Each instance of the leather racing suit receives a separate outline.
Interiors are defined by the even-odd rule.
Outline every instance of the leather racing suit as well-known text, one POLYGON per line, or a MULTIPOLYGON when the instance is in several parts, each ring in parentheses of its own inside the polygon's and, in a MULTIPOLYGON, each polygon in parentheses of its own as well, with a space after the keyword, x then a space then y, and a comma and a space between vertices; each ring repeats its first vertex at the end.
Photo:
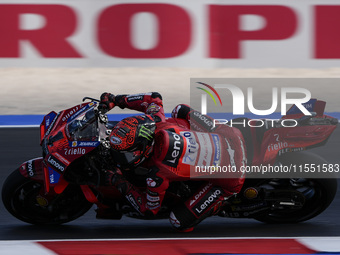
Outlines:
POLYGON ((123 179, 113 185, 126 187, 120 189, 123 194, 139 213, 145 214, 151 211, 154 215, 158 213, 170 182, 189 180, 193 177, 197 177, 199 181, 207 180, 185 203, 175 207, 170 215, 170 222, 176 229, 184 231, 190 229, 208 216, 216 213, 226 199, 241 190, 244 180, 244 176, 240 171, 224 173, 223 178, 214 178, 206 171, 195 171, 196 166, 209 166, 213 167, 222 166, 230 166, 238 169, 246 164, 246 158, 245 143, 239 130, 225 125, 219 125, 218 128, 213 127, 213 123, 211 118, 198 112, 183 104, 176 106, 172 112, 173 121, 166 121, 161 95, 155 92, 129 95, 118 95, 114 97, 114 106, 136 110, 152 116, 156 122, 155 141, 152 156, 142 163, 142 167, 149 169, 146 180, 147 188, 146 195, 141 193, 138 189, 123 179), (182 120, 190 122, 190 128, 180 124, 182 120))

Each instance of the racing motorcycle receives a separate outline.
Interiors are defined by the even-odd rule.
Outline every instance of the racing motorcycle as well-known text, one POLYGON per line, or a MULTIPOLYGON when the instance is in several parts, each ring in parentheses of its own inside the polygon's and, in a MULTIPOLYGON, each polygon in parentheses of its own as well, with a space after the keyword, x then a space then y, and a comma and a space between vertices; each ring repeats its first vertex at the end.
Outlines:
MULTIPOLYGON (((42 156, 25 162, 6 179, 2 189, 2 199, 6 208, 13 216, 22 221, 33 224, 62 224, 76 219, 86 213, 94 204, 108 212, 105 217, 111 219, 120 219, 123 215, 143 219, 125 199, 115 187, 105 185, 103 181, 106 170, 116 170, 110 153, 109 134, 116 122, 108 121, 107 115, 98 110, 98 100, 85 97, 82 103, 71 108, 58 112, 51 112, 45 116, 40 126, 42 156)), ((305 116, 292 107, 283 118, 286 126, 292 121, 294 127, 283 127, 281 122, 271 122, 272 126, 256 128, 254 124, 239 128, 246 141, 248 168, 253 170, 268 165, 268 169, 276 167, 290 170, 290 174, 281 176, 271 175, 259 174, 254 171, 245 171, 246 178, 241 192, 228 199, 218 215, 222 217, 250 218, 269 223, 295 223, 305 221, 318 215, 330 205, 336 193, 338 181, 330 176, 303 175, 307 172, 331 172, 336 169, 319 156, 304 150, 324 145, 336 127, 338 120, 324 114, 325 102, 313 99, 309 104, 312 116, 305 116), (308 171, 301 168, 307 166, 308 171)), ((172 182, 167 192, 160 211, 153 219, 168 218, 172 208, 188 199, 202 183, 202 180, 193 180, 172 182)), ((145 188, 145 170, 136 169, 133 177, 125 177, 141 189, 145 188)), ((167 121, 190 129, 189 123, 182 119, 167 118, 167 121)), ((246 123, 248 119, 239 119, 237 123, 246 123)))

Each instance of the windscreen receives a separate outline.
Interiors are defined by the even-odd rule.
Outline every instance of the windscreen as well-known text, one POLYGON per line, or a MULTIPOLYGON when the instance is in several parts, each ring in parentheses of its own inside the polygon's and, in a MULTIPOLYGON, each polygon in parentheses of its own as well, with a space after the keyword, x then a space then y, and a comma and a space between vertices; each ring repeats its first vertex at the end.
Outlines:
POLYGON ((94 113, 94 108, 90 108, 90 109, 81 114, 69 123, 66 128, 68 133, 71 140, 76 141, 97 141, 99 138, 99 134, 98 129, 95 112, 94 113))

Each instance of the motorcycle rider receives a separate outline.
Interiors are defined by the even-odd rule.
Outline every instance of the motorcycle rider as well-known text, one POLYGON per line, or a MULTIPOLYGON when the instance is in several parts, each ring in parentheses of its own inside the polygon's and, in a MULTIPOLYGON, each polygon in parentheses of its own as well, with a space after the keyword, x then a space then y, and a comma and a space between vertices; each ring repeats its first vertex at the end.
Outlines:
MULTIPOLYGON (((115 95, 108 93, 102 93, 99 108, 103 111, 108 111, 117 106, 122 109, 127 108, 142 112, 146 115, 127 117, 115 125, 110 135, 110 141, 112 156, 123 174, 108 174, 109 183, 118 189, 141 215, 156 215, 160 210, 165 193, 169 186, 169 182, 190 179, 190 170, 194 163, 209 165, 232 165, 238 168, 246 163, 246 154, 242 135, 237 129, 222 125, 217 128, 213 127, 211 118, 202 114, 183 104, 176 106, 171 113, 174 120, 183 119, 189 122, 191 127, 190 131, 177 123, 166 123, 161 95, 155 92, 129 95, 115 95), (145 195, 124 177, 124 175, 134 175, 134 170, 143 168, 147 170, 146 182, 147 188, 145 195), (197 147, 197 139, 200 142, 197 147)), ((181 205, 176 206, 170 214, 170 221, 173 227, 181 231, 191 231, 193 227, 207 217, 217 213, 226 199, 240 191, 244 181, 243 174, 237 173, 222 179, 212 179, 208 181, 181 205)))

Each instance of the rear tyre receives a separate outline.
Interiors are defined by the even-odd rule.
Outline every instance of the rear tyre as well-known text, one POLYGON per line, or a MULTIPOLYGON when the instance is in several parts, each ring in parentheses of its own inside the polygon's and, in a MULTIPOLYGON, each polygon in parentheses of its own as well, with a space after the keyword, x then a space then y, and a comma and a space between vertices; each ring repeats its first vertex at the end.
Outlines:
MULTIPOLYGON (((278 189, 292 189, 301 192, 305 198, 305 202, 301 209, 295 210, 274 210, 254 218, 257 220, 268 223, 295 223, 305 221, 315 217, 323 212, 331 203, 336 195, 337 187, 337 179, 335 178, 320 179, 306 178, 296 178, 292 179, 281 179, 277 180, 273 179, 268 179, 256 185, 270 187, 278 189)), ((279 158, 279 162, 284 165, 293 164, 309 164, 313 163, 317 165, 321 165, 327 162, 319 156, 315 154, 307 152, 295 153, 287 154, 279 158)))
POLYGON ((79 186, 71 185, 68 186, 62 194, 49 194, 45 196, 40 195, 44 186, 43 184, 27 178, 21 175, 19 170, 17 168, 6 180, 2 189, 2 199, 6 209, 15 217, 20 220, 31 224, 44 225, 56 225, 65 223, 76 219, 88 211, 92 206, 92 204, 86 200, 79 186))

